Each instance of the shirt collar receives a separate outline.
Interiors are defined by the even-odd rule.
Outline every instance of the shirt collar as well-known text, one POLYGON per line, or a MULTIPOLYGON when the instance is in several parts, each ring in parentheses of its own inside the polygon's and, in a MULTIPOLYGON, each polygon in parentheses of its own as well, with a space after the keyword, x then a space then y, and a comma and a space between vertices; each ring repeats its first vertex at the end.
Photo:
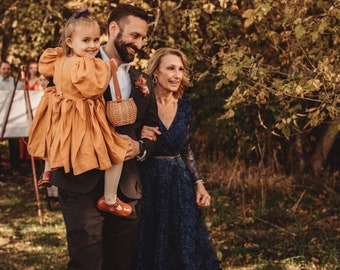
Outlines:
MULTIPOLYGON (((129 72, 130 64, 131 63, 122 63, 118 68, 118 70, 122 70, 124 73, 128 73, 129 72)), ((110 60, 106 54, 103 48, 105 46, 100 46, 100 49, 99 50, 103 61, 110 61, 110 60)))
POLYGON ((130 64, 128 63, 125 63, 121 64, 118 68, 118 70, 122 70, 124 73, 128 74, 130 66, 130 64))
POLYGON ((5 82, 9 82, 10 81, 12 77, 10 76, 6 78, 4 78, 1 76, 0 75, 0 80, 1 80, 5 82))

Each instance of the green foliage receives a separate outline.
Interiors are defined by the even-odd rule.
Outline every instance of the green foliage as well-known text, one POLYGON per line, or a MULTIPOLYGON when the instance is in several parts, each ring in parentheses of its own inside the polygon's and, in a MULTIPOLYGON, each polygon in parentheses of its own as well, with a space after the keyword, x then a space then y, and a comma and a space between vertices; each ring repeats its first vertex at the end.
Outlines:
POLYGON ((339 78, 339 55, 336 49, 339 42, 339 31, 338 27, 340 10, 329 1, 318 1, 315 5, 314 1, 297 1, 290 3, 274 1, 266 1, 265 5, 254 0, 255 8, 244 7, 240 6, 239 9, 246 8, 242 14, 244 31, 244 35, 230 45, 229 49, 226 54, 224 49, 219 54, 223 62, 218 63, 221 79, 217 86, 227 85, 237 80, 237 86, 226 102, 226 112, 224 116, 227 119, 234 116, 236 110, 242 110, 242 106, 247 106, 255 104, 260 108, 272 107, 273 121, 267 121, 263 123, 270 131, 281 134, 288 139, 293 135, 309 128, 318 126, 327 119, 335 119, 339 112, 338 104, 339 78))
POLYGON ((1 55, 2 59, 11 58, 13 63, 16 67, 30 60, 37 60, 44 48, 58 40, 60 26, 54 22, 61 21, 63 17, 62 10, 63 6, 61 4, 52 6, 50 1, 46 0, 40 1, 21 1, 7 2, 8 6, 4 6, 5 10, 0 10, 4 16, 1 26, 1 30, 0 34, 2 43, 2 48, 1 55))
MULTIPOLYGON (((340 7, 337 1, 326 0, 268 1, 205 0, 141 1, 100 1, 86 1, 86 6, 96 15, 101 25, 105 42, 105 21, 111 7, 119 3, 132 3, 146 9, 150 16, 150 32, 144 52, 136 62, 141 68, 145 68, 146 60, 158 47, 169 46, 179 48, 188 56, 192 69, 191 78, 194 86, 187 91, 193 101, 195 120, 194 126, 195 146, 199 154, 217 157, 222 156, 240 156, 248 162, 269 162, 275 152, 280 154, 282 163, 294 163, 283 159, 295 147, 297 136, 303 133, 308 140, 304 140, 301 149, 311 149, 303 154, 305 158, 312 153, 315 144, 309 138, 318 140, 329 122, 339 118, 339 104, 340 68, 338 48, 340 40, 339 31, 340 7)), ((11 59, 16 67, 33 58, 38 58, 44 48, 57 45, 61 28, 66 18, 82 7, 83 3, 76 1, 52 1, 47 0, 31 1, 5 2, 0 8, 0 13, 3 18, 0 29, 1 55, 3 59, 11 59)))
POLYGON ((270 158, 272 151, 278 151, 285 139, 294 141, 294 135, 304 132, 312 136, 313 128, 338 117, 339 61, 339 56, 336 49, 339 42, 339 6, 335 6, 332 1, 297 1, 293 2, 281 1, 226 1, 179 1, 157 2, 155 22, 150 40, 151 47, 172 46, 179 48, 187 54, 193 67, 192 78, 195 86, 189 92, 194 102, 195 116, 195 137, 196 147, 201 153, 218 156, 221 152, 230 156, 239 155, 252 162, 264 157, 259 153, 266 144, 267 152, 262 155, 270 158))

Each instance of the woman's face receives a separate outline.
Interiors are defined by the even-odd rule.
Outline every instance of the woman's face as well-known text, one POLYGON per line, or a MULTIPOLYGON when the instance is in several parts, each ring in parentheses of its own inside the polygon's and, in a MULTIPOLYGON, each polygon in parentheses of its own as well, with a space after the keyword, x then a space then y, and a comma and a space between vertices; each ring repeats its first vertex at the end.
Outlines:
POLYGON ((181 84, 183 78, 184 72, 184 67, 181 59, 178 55, 169 54, 162 57, 158 69, 153 73, 157 78, 156 88, 161 89, 168 92, 176 92, 179 88, 181 84))
POLYGON ((38 72, 38 63, 31 63, 29 66, 29 72, 32 74, 37 74, 38 72))

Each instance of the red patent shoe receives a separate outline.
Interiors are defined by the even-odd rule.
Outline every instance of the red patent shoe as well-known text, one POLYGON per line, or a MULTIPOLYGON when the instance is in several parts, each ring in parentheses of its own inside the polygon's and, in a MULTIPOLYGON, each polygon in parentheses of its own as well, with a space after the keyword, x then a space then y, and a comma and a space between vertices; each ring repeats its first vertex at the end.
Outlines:
POLYGON ((116 199, 116 203, 110 205, 105 202, 105 199, 103 195, 98 201, 97 204, 97 206, 100 210, 111 213, 115 215, 125 217, 130 215, 132 211, 132 207, 128 204, 123 202, 117 197, 116 199))
POLYGON ((50 182, 51 174, 53 172, 49 171, 45 171, 47 172, 44 172, 42 176, 38 181, 38 186, 50 187, 52 186, 50 182))

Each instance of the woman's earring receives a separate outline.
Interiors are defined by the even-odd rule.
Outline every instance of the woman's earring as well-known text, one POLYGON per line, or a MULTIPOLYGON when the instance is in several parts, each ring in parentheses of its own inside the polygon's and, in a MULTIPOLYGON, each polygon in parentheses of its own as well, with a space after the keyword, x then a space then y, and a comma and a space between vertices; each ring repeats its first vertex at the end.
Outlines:
POLYGON ((152 80, 152 81, 155 85, 158 81, 156 76, 154 76, 152 80))

